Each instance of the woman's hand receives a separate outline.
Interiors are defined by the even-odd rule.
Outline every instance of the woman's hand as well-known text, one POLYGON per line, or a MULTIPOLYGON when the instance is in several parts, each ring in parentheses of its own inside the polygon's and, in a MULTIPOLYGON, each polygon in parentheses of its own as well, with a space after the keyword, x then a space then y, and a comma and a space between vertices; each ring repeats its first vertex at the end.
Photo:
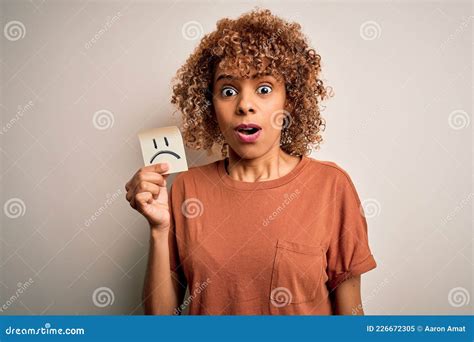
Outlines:
POLYGON ((163 175, 169 168, 166 162, 156 164, 140 168, 126 184, 125 188, 127 192, 126 197, 132 207, 143 215, 148 221, 151 228, 160 231, 167 230, 170 225, 170 216, 168 198, 168 194, 166 186, 166 179, 169 175, 163 175))

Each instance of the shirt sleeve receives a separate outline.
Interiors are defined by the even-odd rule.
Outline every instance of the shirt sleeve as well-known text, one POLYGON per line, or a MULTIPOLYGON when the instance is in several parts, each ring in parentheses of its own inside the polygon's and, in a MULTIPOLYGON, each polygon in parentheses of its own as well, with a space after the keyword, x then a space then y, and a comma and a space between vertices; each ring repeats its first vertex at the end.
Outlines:
POLYGON ((367 224, 362 205, 354 185, 348 174, 343 170, 336 184, 336 196, 335 217, 333 229, 327 252, 327 268, 328 280, 327 284, 328 288, 331 292, 343 282, 347 279, 364 273, 377 267, 377 265, 369 247, 368 238, 367 224))
POLYGON ((179 227, 179 223, 181 220, 177 220, 175 215, 181 214, 180 205, 179 193, 177 193, 177 189, 178 185, 175 177, 175 180, 171 186, 169 194, 170 225, 170 229, 168 237, 168 241, 170 260, 170 269, 174 274, 179 282, 183 287, 186 287, 186 280, 182 265, 182 261, 180 257, 179 247, 180 233, 180 229, 183 227, 179 227))

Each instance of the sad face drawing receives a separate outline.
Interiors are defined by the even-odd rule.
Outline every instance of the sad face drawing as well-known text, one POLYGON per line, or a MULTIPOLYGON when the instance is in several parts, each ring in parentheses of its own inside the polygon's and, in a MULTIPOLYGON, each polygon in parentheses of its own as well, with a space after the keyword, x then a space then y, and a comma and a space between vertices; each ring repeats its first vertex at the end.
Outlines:
POLYGON ((188 170, 187 162, 182 137, 178 127, 174 126, 169 126, 167 127, 163 127, 151 129, 143 131, 138 134, 145 166, 166 162, 171 166, 167 173, 171 173, 180 172, 188 170))
MULTIPOLYGON (((160 155, 160 154, 164 154, 166 153, 170 154, 178 159, 182 158, 175 152, 171 150, 161 150, 154 154, 149 163, 152 164, 153 164, 154 159, 160 155)), ((153 138, 153 142, 155 149, 158 149, 158 146, 155 138, 153 138)), ((166 146, 169 146, 169 143, 167 137, 164 137, 164 142, 166 146)))

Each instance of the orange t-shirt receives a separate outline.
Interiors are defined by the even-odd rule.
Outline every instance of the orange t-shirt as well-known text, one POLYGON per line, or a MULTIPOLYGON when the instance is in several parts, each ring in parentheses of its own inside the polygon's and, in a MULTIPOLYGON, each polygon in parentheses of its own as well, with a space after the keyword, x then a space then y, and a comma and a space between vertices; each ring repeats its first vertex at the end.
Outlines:
POLYGON ((236 181, 226 173, 223 159, 206 165, 192 167, 176 176, 170 190, 171 231, 169 237, 171 271, 175 272, 182 286, 189 285, 189 296, 183 305, 189 305, 189 314, 226 315, 272 315, 277 314, 314 315, 329 315, 333 313, 329 293, 347 278, 365 273, 377 266, 368 244, 367 225, 356 189, 346 171, 333 162, 320 161, 304 155, 294 169, 278 179, 254 182, 236 181))

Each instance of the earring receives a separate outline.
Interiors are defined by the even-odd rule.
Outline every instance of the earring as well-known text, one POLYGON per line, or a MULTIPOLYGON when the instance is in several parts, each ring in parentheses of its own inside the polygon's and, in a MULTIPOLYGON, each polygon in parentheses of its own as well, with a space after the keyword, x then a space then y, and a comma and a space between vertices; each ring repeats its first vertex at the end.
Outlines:
POLYGON ((222 157, 226 158, 225 157, 227 156, 228 152, 228 145, 229 147, 228 143, 224 142, 226 143, 223 143, 221 150, 222 157))

